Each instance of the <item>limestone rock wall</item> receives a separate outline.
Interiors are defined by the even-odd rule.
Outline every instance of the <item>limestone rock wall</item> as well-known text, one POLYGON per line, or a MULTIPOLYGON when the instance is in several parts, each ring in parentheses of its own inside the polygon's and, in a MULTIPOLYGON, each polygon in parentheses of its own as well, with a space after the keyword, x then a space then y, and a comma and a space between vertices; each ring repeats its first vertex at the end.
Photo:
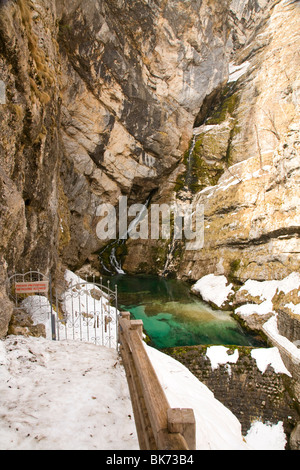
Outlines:
POLYGON ((64 252, 64 259, 71 265, 81 264, 102 245, 95 235, 96 209, 101 202, 116 204, 120 195, 128 195, 130 202, 144 203, 151 191, 156 190, 177 165, 188 145, 196 116, 206 95, 226 81, 228 75, 227 52, 226 46, 229 35, 227 6, 211 0, 188 2, 178 0, 174 2, 154 1, 115 1, 57 2, 57 12, 60 19, 58 40, 60 47, 63 71, 62 76, 62 120, 61 133, 64 157, 69 166, 65 173, 65 189, 71 214, 71 242, 64 252))
MULTIPOLYGON (((162 193, 157 197, 160 202, 189 200, 204 205, 204 247, 197 251, 186 250, 184 243, 175 247, 171 239, 166 247, 162 242, 159 247, 170 259, 168 274, 195 281, 208 274, 224 274, 230 279, 242 283, 249 279, 263 280, 284 278, 299 267, 299 129, 299 22, 300 8, 298 2, 281 1, 269 3, 269 8, 258 8, 258 3, 248 16, 243 8, 239 14, 249 18, 248 32, 244 39, 236 42, 235 55, 231 57, 229 81, 221 91, 208 95, 197 117, 191 157, 182 159, 182 174, 173 174, 175 192, 162 193), (191 174, 189 187, 186 177, 188 170, 191 174), (253 16, 258 15, 257 23, 253 24, 253 16)), ((128 243, 128 256, 126 262, 137 249, 137 241, 128 243)), ((128 268, 133 271, 139 268, 128 260, 128 268)), ((153 262, 148 269, 154 271, 161 268, 153 262)))
MULTIPOLYGON (((4 278, 16 270, 39 268, 42 272, 57 274, 61 266, 78 268, 104 245, 96 236, 97 208, 103 202, 116 203, 120 194, 127 194, 132 202, 144 202, 149 193, 158 188, 174 169, 188 146, 195 119, 206 95, 222 85, 228 78, 227 45, 229 36, 228 5, 212 0, 189 2, 178 0, 172 2, 145 0, 138 2, 118 0, 73 0, 69 2, 58 0, 8 0, 0 2, 0 165, 1 227, 0 253, 4 278)), ((1 295, 5 299, 5 287, 1 284, 1 295)))
POLYGON ((236 2, 143 0, 139 2, 121 0, 105 1, 18 0, 0 2, 0 62, 1 84, 0 125, 1 137, 0 154, 1 236, 0 243, 3 277, 16 270, 35 268, 56 274, 62 265, 75 269, 94 258, 105 243, 96 236, 97 208, 103 201, 116 205, 120 194, 128 195, 129 203, 142 202, 155 191, 154 202, 167 202, 187 195, 180 175, 186 171, 186 157, 195 124, 197 138, 193 154, 195 183, 187 196, 205 204, 205 249, 192 253, 171 242, 128 243, 126 265, 129 272, 164 271, 167 259, 173 275, 194 280, 209 272, 224 273, 242 281, 248 278, 262 279, 287 275, 298 264, 298 200, 295 191, 299 170, 298 158, 299 68, 298 2, 256 0, 236 2), (235 66, 246 64, 244 75, 237 81, 228 74, 241 69, 227 66, 231 60, 235 66))
POLYGON ((0 232, 1 284, 0 288, 1 310, 1 320, 0 335, 5 334, 11 313, 11 306, 6 297, 5 285, 7 276, 16 270, 40 267, 47 275, 57 260, 58 256, 56 248, 58 241, 59 215, 58 190, 60 153, 59 148, 59 65, 55 18, 50 11, 51 2, 36 3, 34 9, 29 7, 29 2, 21 1, 15 2, 0 2, 0 76, 4 85, 5 103, 0 105, 0 232))
POLYGON ((226 275, 243 282, 247 279, 281 279, 297 269, 299 265, 299 190, 299 58, 298 51, 300 38, 298 32, 300 9, 298 3, 279 2, 273 9, 271 15, 254 42, 243 51, 244 69, 244 73, 237 81, 228 83, 227 94, 204 125, 196 130, 199 139, 195 149, 195 158, 205 161, 208 175, 210 164, 213 171, 216 164, 223 167, 224 172, 217 184, 206 187, 205 181, 195 199, 205 205, 205 248, 197 253, 185 252, 185 260, 179 267, 182 275, 198 278, 209 272, 226 275))

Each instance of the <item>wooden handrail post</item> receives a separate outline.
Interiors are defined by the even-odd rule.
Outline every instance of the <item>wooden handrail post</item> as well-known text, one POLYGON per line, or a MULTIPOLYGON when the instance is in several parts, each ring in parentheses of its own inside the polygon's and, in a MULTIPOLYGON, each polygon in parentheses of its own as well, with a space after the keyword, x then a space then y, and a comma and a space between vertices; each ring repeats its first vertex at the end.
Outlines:
POLYGON ((196 450, 196 423, 193 409, 179 408, 170 408, 167 410, 168 428, 169 432, 174 433, 178 433, 182 435, 187 443, 190 450, 196 450))
POLYGON ((131 328, 132 330, 136 330, 141 338, 143 338, 143 321, 141 320, 131 320, 131 328))
POLYGON ((125 311, 127 312, 121 312, 121 314, 122 318, 126 320, 130 320, 130 312, 129 312, 125 311))
POLYGON ((122 319, 129 320, 130 322, 130 329, 135 330, 137 330, 141 338, 143 337, 143 321, 141 320, 130 320, 130 312, 126 312, 121 312, 121 315, 122 319))

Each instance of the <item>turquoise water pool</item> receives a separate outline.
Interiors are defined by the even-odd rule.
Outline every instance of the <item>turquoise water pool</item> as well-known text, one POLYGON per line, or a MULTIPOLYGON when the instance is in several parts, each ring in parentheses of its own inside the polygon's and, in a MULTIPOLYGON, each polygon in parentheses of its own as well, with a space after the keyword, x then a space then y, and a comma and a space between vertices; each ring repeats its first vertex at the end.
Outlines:
POLYGON ((152 276, 134 276, 122 275, 109 278, 111 286, 118 285, 118 303, 121 310, 130 311, 133 318, 143 320, 145 330, 150 339, 153 346, 159 349, 178 346, 186 346, 202 344, 225 345, 256 346, 262 345, 258 339, 244 331, 238 322, 227 311, 215 310, 195 296, 190 293, 190 287, 186 282, 152 276))

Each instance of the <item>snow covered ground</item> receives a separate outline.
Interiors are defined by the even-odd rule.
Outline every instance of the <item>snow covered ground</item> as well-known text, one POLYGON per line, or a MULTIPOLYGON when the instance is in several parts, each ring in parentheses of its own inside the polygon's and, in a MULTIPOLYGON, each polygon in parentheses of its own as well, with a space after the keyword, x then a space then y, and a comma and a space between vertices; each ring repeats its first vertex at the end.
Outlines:
MULTIPOLYGON (((0 450, 126 450, 133 451, 139 449, 134 420, 125 374, 115 350, 93 344, 71 341, 54 342, 43 338, 27 338, 20 336, 10 336, 0 343, 0 450)), ((240 424, 231 412, 215 399, 213 393, 181 364, 172 358, 152 348, 145 346, 172 407, 190 407, 194 409, 196 419, 197 439, 197 449, 226 450, 255 450, 259 449, 272 450, 281 450, 285 448, 286 438, 281 423, 272 426, 258 422, 254 423, 245 440, 241 434, 240 424)))
POLYGON ((285 278, 281 280, 259 281, 249 279, 240 289, 240 291, 246 291, 254 297, 259 296, 261 301, 271 300, 275 295, 277 290, 286 294, 290 292, 295 289, 300 289, 300 275, 298 272, 294 272, 285 278))
POLYGON ((250 62, 247 61, 240 65, 236 65, 232 63, 230 63, 229 68, 229 76, 228 83, 237 81, 240 77, 244 75, 248 69, 250 65, 250 62))
MULTIPOLYGON (((260 281, 248 280, 239 290, 248 292, 250 296, 259 297, 262 302, 261 304, 247 303, 236 309, 235 313, 243 318, 249 315, 255 314, 260 315, 265 315, 269 313, 273 313, 273 316, 269 320, 265 322, 262 328, 263 330, 273 343, 286 352, 292 359, 295 364, 300 364, 300 349, 298 348, 299 340, 294 342, 290 341, 279 333, 277 325, 277 313, 273 304, 273 299, 277 292, 281 292, 286 295, 295 290, 298 290, 298 298, 300 293, 300 275, 298 272, 294 272, 282 280, 260 281)), ((296 315, 300 314, 299 304, 294 304, 291 302, 285 305, 287 307, 296 315)))
POLYGON ((217 276, 213 274, 210 274, 205 276, 200 279, 193 285, 191 290, 196 294, 200 294, 203 299, 207 302, 212 302, 219 307, 222 307, 227 300, 229 295, 233 293, 232 284, 229 284, 226 277, 222 275, 221 276, 217 276))
POLYGON ((112 450, 124 449, 133 450, 138 449, 133 413, 123 366, 121 366, 115 350, 87 343, 73 342, 55 342, 41 338, 27 338, 19 336, 10 336, 4 341, 0 341, 0 450, 91 450, 95 449, 112 450))

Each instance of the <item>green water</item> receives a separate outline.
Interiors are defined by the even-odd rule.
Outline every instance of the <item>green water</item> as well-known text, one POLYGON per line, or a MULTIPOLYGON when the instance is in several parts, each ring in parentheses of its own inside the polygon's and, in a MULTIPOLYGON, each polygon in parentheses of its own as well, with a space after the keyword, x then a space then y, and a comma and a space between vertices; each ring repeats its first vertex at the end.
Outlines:
POLYGON ((153 346, 159 349, 178 346, 186 346, 202 344, 254 346, 262 345, 260 341, 246 333, 239 324, 230 316, 230 312, 215 310, 190 293, 190 286, 186 283, 180 281, 151 276, 136 276, 120 275, 109 279, 112 286, 118 284, 118 297, 119 309, 131 312, 133 318, 143 320, 145 331, 150 338, 153 346))

